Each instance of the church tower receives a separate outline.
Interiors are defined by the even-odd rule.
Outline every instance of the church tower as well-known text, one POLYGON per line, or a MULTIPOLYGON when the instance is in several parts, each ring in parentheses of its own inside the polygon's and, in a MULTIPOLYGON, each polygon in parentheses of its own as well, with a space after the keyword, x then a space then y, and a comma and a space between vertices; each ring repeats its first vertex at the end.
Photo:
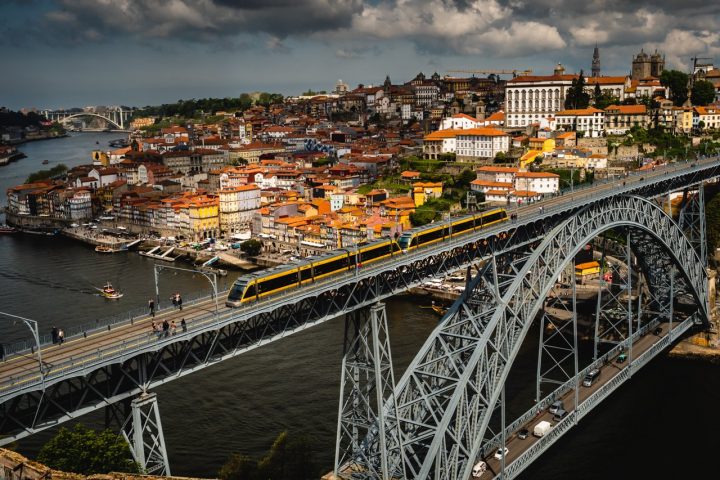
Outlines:
POLYGON ((600 61, 599 50, 597 44, 596 45, 594 49, 592 61, 592 77, 599 77, 600 75, 600 61))

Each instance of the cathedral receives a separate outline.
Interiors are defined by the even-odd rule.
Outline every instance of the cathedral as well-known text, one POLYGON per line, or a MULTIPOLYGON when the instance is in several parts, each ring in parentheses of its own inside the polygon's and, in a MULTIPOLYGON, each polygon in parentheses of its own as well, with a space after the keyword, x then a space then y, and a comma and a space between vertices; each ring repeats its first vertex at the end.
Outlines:
POLYGON ((634 57, 632 63, 632 72, 631 76, 632 80, 639 80, 650 77, 659 78, 665 66, 665 57, 656 51, 650 55, 641 50, 641 52, 634 57))

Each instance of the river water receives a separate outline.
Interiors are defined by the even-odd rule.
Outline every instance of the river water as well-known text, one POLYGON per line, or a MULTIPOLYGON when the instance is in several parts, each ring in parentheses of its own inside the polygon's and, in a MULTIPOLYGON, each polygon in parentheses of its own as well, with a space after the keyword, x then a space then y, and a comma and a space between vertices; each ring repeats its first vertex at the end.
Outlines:
MULTIPOLYGON (((309 436, 318 462, 329 471, 333 462, 343 330, 343 322, 339 318, 157 388, 157 392, 173 475, 212 477, 232 452, 261 456, 281 430, 309 436)), ((709 362, 661 356, 646 366, 529 468, 522 478, 529 480, 673 478, 716 478, 717 437, 720 433, 720 366, 709 362)), ((90 247, 63 238, 18 234, 0 236, 0 310, 38 320, 43 334, 56 324, 66 329, 134 309, 143 309, 154 290, 153 262, 136 254, 99 255, 90 247), (120 301, 108 301, 93 294, 93 287, 101 285, 109 280, 126 294, 120 301)), ((99 146, 106 149, 108 141, 120 135, 85 133, 62 139, 27 144, 20 147, 29 157, 0 168, 0 190, 22 182, 30 173, 61 163, 71 166, 89 162, 90 151, 99 146), (50 165, 40 165, 47 158, 50 165)), ((393 357, 398 379, 438 321, 434 315, 417 306, 430 303, 429 299, 398 295, 387 304, 393 357)), ((534 395, 535 341, 530 337, 513 368, 506 395, 515 406, 534 395)), ((178 290, 187 298, 211 291, 204 278, 165 271, 160 276, 161 299, 178 290)), ((4 343, 29 337, 25 329, 0 315, 0 340, 4 343)), ((32 456, 56 430, 51 430, 20 441, 20 451, 32 456)), ((82 421, 100 429, 103 425, 103 413, 84 416, 82 421)), ((231 272, 223 281, 233 281, 231 272)))

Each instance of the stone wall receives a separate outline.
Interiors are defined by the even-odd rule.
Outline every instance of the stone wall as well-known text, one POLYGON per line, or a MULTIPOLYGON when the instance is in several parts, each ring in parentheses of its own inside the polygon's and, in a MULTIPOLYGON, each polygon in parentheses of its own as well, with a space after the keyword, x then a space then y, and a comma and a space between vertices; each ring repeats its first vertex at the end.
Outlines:
POLYGON ((64 472, 52 469, 42 464, 29 459, 11 450, 0 448, 0 480, 38 480, 42 479, 63 480, 140 480, 167 479, 189 480, 189 477, 178 477, 174 476, 166 477, 161 477, 149 475, 142 475, 112 472, 107 474, 98 474, 87 476, 79 474, 64 472))
POLYGON ((607 140, 608 139, 600 137, 602 138, 577 138, 577 147, 586 149, 590 150, 594 154, 608 155, 607 140))

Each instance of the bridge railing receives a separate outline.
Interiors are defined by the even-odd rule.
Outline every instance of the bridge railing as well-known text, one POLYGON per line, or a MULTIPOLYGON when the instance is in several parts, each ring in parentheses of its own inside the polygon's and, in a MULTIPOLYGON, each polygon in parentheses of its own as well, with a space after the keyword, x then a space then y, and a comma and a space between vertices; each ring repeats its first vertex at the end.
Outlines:
MULTIPOLYGON (((137 307, 127 311, 90 322, 86 322, 82 324, 62 328, 64 332, 66 341, 87 336, 102 330, 107 330, 109 331, 122 325, 133 324, 135 320, 148 317, 148 308, 137 307)), ((26 339, 8 344, 4 344, 5 354, 7 358, 17 355, 28 354, 34 353, 37 348, 35 341, 26 339)), ((191 294, 183 298, 184 305, 191 306, 197 303, 211 298, 211 295, 203 294, 191 294)), ((48 333, 40 335, 40 344, 41 348, 52 344, 52 335, 48 333)), ((172 308, 169 304, 156 310, 159 314, 172 308)))

